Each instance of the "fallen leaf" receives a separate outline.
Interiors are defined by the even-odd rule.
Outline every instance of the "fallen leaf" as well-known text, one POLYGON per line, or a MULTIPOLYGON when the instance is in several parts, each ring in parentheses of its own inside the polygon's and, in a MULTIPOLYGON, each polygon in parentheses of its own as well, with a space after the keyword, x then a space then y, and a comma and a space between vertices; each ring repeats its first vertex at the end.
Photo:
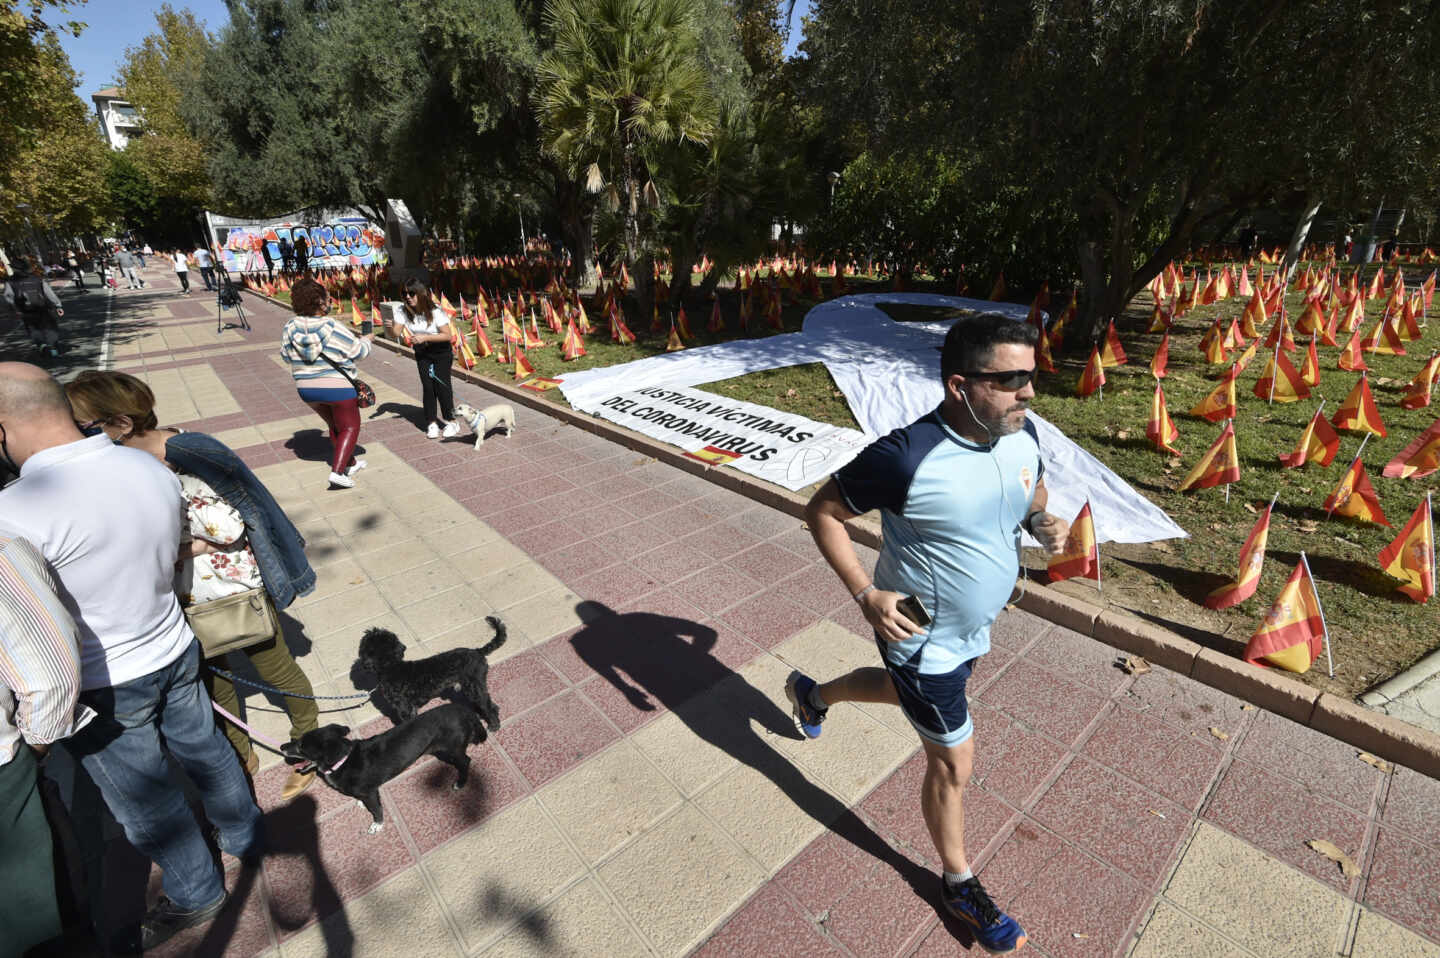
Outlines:
POLYGON ((1221 741, 1226 741, 1230 738, 1230 734, 1212 725, 1209 729, 1210 734, 1215 738, 1221 741))
POLYGON ((786 398, 793 398, 798 395, 798 391, 793 388, 789 388, 785 394, 786 398))
POLYGON ((350 581, 350 584, 355 585, 360 585, 365 583, 366 578, 362 576, 354 579, 350 581))
POLYGON ((1385 377, 1381 377, 1374 380, 1376 385, 1384 387, 1399 385, 1401 381, 1385 377))
POLYGON ((1314 520, 1304 520, 1299 523, 1298 527, 1301 532, 1308 533, 1313 533, 1318 531, 1319 527, 1318 522, 1314 520))
POLYGON ((1127 430, 1120 430, 1115 434, 1115 438, 1122 440, 1127 440, 1130 436, 1130 432, 1127 430))
POLYGON ((1258 509, 1251 503, 1247 502, 1243 504, 1246 510, 1253 514, 1258 513, 1258 509))
POLYGON ((1330 841, 1321 839, 1312 839, 1304 843, 1311 849, 1336 863, 1346 877, 1354 877, 1360 874, 1358 866, 1348 854, 1330 841))
POLYGON ((1077 932, 1072 932, 1072 938, 1077 939, 1084 940, 1090 938, 1089 934, 1077 932))
POLYGON ((1245 703, 1241 705, 1242 711, 1251 711, 1256 710, 1256 705, 1245 703))
POLYGON ((1166 819, 1166 816, 1162 813, 1152 808, 1147 808, 1147 812, 1151 814, 1164 820, 1166 819))
POLYGON ((1387 773, 1391 771, 1393 767, 1390 763, 1374 755, 1367 752, 1362 751, 1358 753, 1358 758, 1362 761, 1382 771, 1387 773))
POLYGON ((1143 675, 1151 672, 1151 667, 1147 660, 1140 656, 1120 656, 1117 663, 1122 670, 1128 674, 1137 675, 1143 675))

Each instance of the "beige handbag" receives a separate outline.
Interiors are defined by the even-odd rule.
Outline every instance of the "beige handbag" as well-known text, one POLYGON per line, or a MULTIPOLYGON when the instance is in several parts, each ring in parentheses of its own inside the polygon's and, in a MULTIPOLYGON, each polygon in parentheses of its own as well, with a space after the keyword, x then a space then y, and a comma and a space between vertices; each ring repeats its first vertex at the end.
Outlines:
POLYGON ((241 593, 185 607, 184 612, 192 630, 201 643, 204 657, 209 658, 257 644, 275 636, 278 631, 278 620, 272 604, 264 588, 256 588, 241 593))

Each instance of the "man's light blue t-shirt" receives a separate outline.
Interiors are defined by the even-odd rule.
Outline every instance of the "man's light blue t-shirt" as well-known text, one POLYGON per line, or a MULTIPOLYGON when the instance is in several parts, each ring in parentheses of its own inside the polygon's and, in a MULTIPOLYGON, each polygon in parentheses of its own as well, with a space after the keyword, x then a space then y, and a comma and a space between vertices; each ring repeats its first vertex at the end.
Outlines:
POLYGON ((1000 438, 992 446, 972 443, 948 427, 938 410, 875 441, 834 476, 844 501, 855 514, 881 509, 884 542, 874 575, 876 588, 916 595, 934 620, 923 634, 898 643, 885 643, 889 660, 895 664, 911 663, 922 673, 946 673, 989 650, 989 628, 1010 597, 1019 572, 1019 526, 1028 512, 1043 471, 1035 429, 1028 419, 1020 431, 1000 438))

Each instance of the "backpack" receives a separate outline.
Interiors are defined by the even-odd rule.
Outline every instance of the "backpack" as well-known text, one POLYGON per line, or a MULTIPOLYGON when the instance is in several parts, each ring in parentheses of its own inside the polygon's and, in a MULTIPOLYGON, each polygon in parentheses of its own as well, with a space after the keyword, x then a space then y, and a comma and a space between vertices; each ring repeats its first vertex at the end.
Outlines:
POLYGON ((20 280, 14 280, 12 284, 15 308, 24 313, 37 313, 46 311, 48 307, 42 296, 36 296, 22 288, 20 280))

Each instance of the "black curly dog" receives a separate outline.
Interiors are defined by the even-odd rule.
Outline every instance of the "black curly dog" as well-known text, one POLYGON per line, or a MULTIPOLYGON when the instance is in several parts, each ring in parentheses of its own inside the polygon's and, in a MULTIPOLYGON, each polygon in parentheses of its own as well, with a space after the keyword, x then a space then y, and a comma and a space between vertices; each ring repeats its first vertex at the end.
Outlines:
POLYGON ((427 753, 456 768, 458 778, 453 787, 458 790, 466 785, 470 763, 466 746, 486 741, 485 723, 470 707, 451 703, 428 710, 376 736, 360 740, 348 739, 349 727, 330 724, 303 734, 298 741, 286 742, 281 749, 286 761, 302 772, 315 771, 332 789, 360 800, 374 818, 368 832, 373 834, 383 829, 383 813, 379 788, 427 753))
POLYGON ((483 716, 492 732, 500 728, 500 713, 488 691, 487 680, 489 666, 486 657, 506 641, 507 627, 498 617, 487 616, 486 620, 496 632, 492 641, 478 649, 456 649, 415 661, 404 661, 405 646, 392 632, 377 627, 365 631, 359 646, 358 664, 377 678, 378 684, 371 694, 380 693, 394 714, 387 715, 397 724, 408 720, 433 698, 458 692, 483 716))

